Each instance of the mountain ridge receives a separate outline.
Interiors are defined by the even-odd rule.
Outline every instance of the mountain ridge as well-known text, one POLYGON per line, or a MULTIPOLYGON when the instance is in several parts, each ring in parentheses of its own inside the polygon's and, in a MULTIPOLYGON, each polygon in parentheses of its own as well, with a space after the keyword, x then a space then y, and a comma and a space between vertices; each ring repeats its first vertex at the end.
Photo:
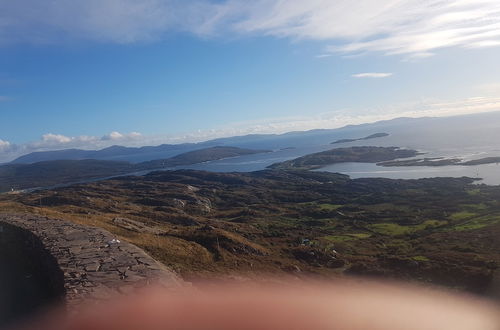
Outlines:
POLYGON ((88 159, 111 160, 125 160, 133 163, 137 163, 159 159, 169 158, 182 153, 215 146, 230 146, 253 149, 279 149, 287 147, 295 147, 295 144, 306 143, 308 139, 316 141, 316 137, 325 135, 325 144, 330 143, 331 139, 327 135, 332 134, 335 138, 335 134, 339 135, 338 138, 347 131, 363 129, 381 124, 406 122, 417 120, 421 118, 397 118, 389 120, 379 121, 372 123, 353 125, 347 125, 342 127, 330 129, 314 129, 303 131, 292 131, 279 134, 251 134, 218 138, 196 143, 168 144, 163 144, 156 146, 128 147, 116 145, 97 150, 88 150, 72 148, 68 149, 49 151, 39 151, 20 156, 8 164, 26 164, 51 160, 77 160, 88 159))

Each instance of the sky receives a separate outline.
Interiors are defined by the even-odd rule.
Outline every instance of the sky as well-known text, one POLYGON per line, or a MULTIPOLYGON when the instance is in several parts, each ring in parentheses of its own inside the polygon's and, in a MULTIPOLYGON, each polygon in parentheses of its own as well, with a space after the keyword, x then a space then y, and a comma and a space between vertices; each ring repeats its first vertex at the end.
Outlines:
POLYGON ((136 146, 204 140, 217 137, 255 133, 279 133, 317 128, 332 128, 399 117, 442 116, 500 110, 500 1, 496 0, 207 0, 15 0, 0 0, 0 163, 29 152, 71 148, 96 149, 116 144, 136 146))

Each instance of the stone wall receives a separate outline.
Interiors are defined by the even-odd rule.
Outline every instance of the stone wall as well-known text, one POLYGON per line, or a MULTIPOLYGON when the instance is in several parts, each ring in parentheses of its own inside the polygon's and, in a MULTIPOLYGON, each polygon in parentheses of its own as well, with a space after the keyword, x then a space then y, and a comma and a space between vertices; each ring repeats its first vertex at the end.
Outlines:
POLYGON ((38 250, 41 266, 49 275, 53 282, 46 285, 54 286, 55 290, 63 286, 66 303, 70 308, 77 305, 85 299, 106 299, 114 294, 129 293, 148 284, 154 283, 170 288, 179 288, 183 283, 176 274, 149 256, 142 250, 131 244, 118 240, 110 233, 102 229, 74 224, 70 222, 33 215, 0 214, 0 226, 9 227, 11 231, 13 226, 19 228, 19 234, 28 232, 34 234, 31 239, 34 249, 38 250))

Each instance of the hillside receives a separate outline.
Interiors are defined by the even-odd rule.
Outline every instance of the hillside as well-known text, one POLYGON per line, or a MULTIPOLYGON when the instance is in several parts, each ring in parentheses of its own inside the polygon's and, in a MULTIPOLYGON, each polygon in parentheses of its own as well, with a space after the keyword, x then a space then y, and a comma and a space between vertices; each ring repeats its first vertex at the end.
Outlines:
POLYGON ((154 257, 177 271, 187 280, 214 278, 257 278, 263 274, 290 275, 298 278, 367 275, 436 284, 479 293, 487 293, 494 273, 500 264, 500 187, 472 185, 473 179, 444 178, 413 180, 365 179, 350 180, 347 176, 322 172, 269 170, 251 173, 214 173, 188 170, 155 172, 141 177, 134 176, 19 195, 3 195, 0 199, 2 209, 53 216, 107 229, 122 239, 127 240, 145 249, 154 257))
POLYGON ((102 177, 126 173, 134 171, 134 166, 127 162, 104 161, 96 160, 63 160, 59 161, 53 161, 41 162, 33 164, 9 164, 0 166, 0 192, 10 191, 12 188, 16 190, 61 184, 102 177))

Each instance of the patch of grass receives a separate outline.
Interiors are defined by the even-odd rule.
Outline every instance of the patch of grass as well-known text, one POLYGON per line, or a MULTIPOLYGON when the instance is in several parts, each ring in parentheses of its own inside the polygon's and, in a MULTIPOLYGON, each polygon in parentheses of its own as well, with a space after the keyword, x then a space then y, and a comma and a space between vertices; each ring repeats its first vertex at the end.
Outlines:
POLYGON ((368 238, 372 236, 372 234, 366 233, 345 233, 347 234, 339 235, 334 235, 324 236, 323 238, 329 241, 336 242, 343 242, 348 241, 368 238))
POLYGON ((500 217, 498 216, 485 216, 481 217, 478 217, 464 223, 454 226, 453 229, 459 231, 464 231, 480 229, 494 224, 500 223, 500 217))
POLYGON ((405 205, 398 205, 390 203, 381 203, 379 204, 368 205, 364 206, 364 208, 372 212, 393 212, 402 213, 400 214, 411 212, 411 208, 409 206, 405 205))
POLYGON ((447 221, 435 220, 427 220, 422 223, 422 224, 414 226, 411 226, 417 229, 422 230, 431 228, 435 228, 449 224, 448 223, 447 221))
POLYGON ((321 210, 330 211, 334 211, 342 207, 344 205, 330 204, 319 204, 317 205, 321 210))
POLYGON ((475 196, 481 193, 481 190, 479 189, 471 189, 466 192, 471 196, 475 196))
POLYGON ((403 226, 398 224, 392 223, 385 223, 371 224, 367 226, 373 231, 380 234, 392 236, 397 236, 409 234, 419 231, 427 229, 434 228, 447 224, 447 221, 431 220, 426 220, 426 221, 421 223, 421 224, 409 226, 403 226))
POLYGON ((382 247, 382 248, 386 249, 386 251, 393 254, 402 255, 406 255, 410 253, 413 249, 412 244, 407 241, 408 240, 402 239, 391 238, 391 239, 386 242, 382 247))
POLYGON ((328 231, 335 230, 337 229, 340 223, 337 219, 331 218, 327 219, 320 219, 325 223, 325 227, 324 225, 323 229, 328 231))
POLYGON ((475 216, 477 216, 477 213, 475 213, 467 211, 460 211, 462 212, 457 212, 449 216, 450 219, 456 221, 462 220, 474 217, 475 216))
POLYGON ((480 203, 478 204, 463 204, 462 206, 467 209, 470 209, 474 211, 484 210, 488 209, 488 205, 487 205, 484 203, 480 203))
POLYGON ((410 226, 402 226, 397 224, 391 223, 379 223, 377 224, 372 224, 368 225, 369 228, 375 232, 381 234, 385 235, 396 236, 408 234, 414 231, 414 229, 410 226))
POLYGON ((354 233, 352 234, 346 234, 349 236, 354 237, 359 239, 363 239, 371 237, 373 235, 366 233, 354 233))
POLYGON ((479 223, 476 221, 472 221, 467 223, 455 226, 454 229, 458 231, 463 231, 479 229, 486 227, 488 224, 483 223, 479 223))
POLYGON ((277 228, 285 229, 287 228, 291 229, 295 228, 299 225, 301 221, 306 221, 312 219, 305 219, 307 218, 301 219, 291 218, 287 217, 279 216, 272 219, 266 219, 265 222, 267 223, 271 223, 277 228))
POLYGON ((414 256, 410 258, 415 261, 425 262, 430 261, 430 259, 424 256, 418 255, 420 256, 414 256))
POLYGON ((334 242, 342 242, 349 241, 357 239, 356 238, 349 235, 331 235, 327 236, 324 236, 323 238, 329 241, 334 242))

